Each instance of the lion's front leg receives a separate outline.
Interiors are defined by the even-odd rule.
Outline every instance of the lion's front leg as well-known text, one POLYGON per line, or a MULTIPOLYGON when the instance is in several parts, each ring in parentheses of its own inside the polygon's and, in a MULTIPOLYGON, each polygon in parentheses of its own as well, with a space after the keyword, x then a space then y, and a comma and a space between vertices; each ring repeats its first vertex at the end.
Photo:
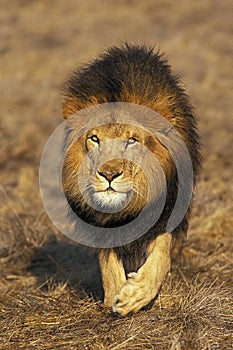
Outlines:
POLYGON ((99 262, 101 271, 103 288, 104 290, 104 303, 108 306, 112 307, 114 300, 115 295, 120 291, 121 287, 125 284, 126 280, 125 271, 122 262, 118 259, 116 254, 113 250, 107 251, 103 249, 99 253, 99 262))
POLYGON ((170 269, 170 261, 171 233, 165 233, 158 236, 149 248, 149 255, 143 266, 139 269, 137 273, 133 272, 128 275, 128 279, 114 299, 113 310, 123 316, 131 312, 135 313, 150 302, 156 295, 166 275, 170 269))

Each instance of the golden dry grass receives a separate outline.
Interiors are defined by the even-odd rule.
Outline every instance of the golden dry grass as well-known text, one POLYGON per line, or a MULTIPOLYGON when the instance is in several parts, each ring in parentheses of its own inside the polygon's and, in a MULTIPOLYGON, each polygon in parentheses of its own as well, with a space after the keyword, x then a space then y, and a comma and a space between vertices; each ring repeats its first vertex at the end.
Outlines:
POLYGON ((230 1, 151 1, 68 1, 3 1, 1 3, 1 75, 0 182, 0 224, 0 349, 12 350, 25 349, 109 349, 114 350, 165 349, 232 349, 233 298, 232 277, 232 228, 233 224, 232 195, 232 149, 231 58, 230 39, 232 35, 230 1), (196 109, 205 157, 204 168, 197 188, 188 240, 180 257, 175 263, 152 309, 124 318, 115 318, 101 304, 102 294, 98 264, 95 256, 89 257, 87 253, 64 237, 54 228, 44 212, 39 194, 38 173, 40 156, 49 135, 61 121, 60 102, 61 88, 70 71, 83 62, 97 55, 102 49, 126 39, 158 46, 166 52, 172 65, 183 77, 196 109))

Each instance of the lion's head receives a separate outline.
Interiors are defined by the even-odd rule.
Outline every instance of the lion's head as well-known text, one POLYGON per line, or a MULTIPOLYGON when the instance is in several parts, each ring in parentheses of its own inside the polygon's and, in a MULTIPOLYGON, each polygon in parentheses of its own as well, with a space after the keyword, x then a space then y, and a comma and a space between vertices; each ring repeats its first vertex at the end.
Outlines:
POLYGON ((170 167, 170 156, 168 151, 157 138, 148 131, 140 127, 128 124, 120 123, 109 123, 91 129, 83 133, 78 139, 74 141, 75 127, 72 127, 68 138, 71 145, 68 149, 64 162, 63 173, 63 185, 64 191, 70 205, 77 215, 89 223, 92 223, 98 226, 111 227, 121 225, 130 221, 138 215, 144 207, 157 199, 165 189, 161 178, 158 174, 158 163, 164 174, 169 177, 170 167))

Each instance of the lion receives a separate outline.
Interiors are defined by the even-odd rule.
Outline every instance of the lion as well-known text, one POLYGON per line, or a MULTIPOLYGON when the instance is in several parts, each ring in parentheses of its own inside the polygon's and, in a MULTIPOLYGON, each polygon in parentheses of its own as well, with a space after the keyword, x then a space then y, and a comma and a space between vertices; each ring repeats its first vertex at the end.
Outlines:
MULTIPOLYGON (((101 271, 105 305, 121 316, 136 312, 150 304, 158 294, 165 278, 171 267, 171 261, 179 252, 187 233, 190 214, 191 202, 177 226, 172 231, 167 231, 167 224, 177 199, 179 184, 176 166, 169 148, 154 134, 145 128, 142 120, 141 125, 133 125, 112 115, 108 123, 100 125, 84 131, 80 137, 68 148, 64 163, 62 177, 64 192, 70 206, 75 214, 87 223, 104 228, 122 227, 133 221, 148 204, 148 179, 145 175, 145 170, 149 171, 149 178, 154 181, 149 206, 153 204, 166 189, 166 197, 163 209, 157 221, 146 233, 129 243, 98 250, 99 263, 101 271), (157 159, 165 177, 165 182, 160 181, 156 168, 145 149, 157 159), (88 157, 88 164, 83 171, 84 175, 79 182, 77 178, 84 157, 88 157)), ((84 109, 109 103, 127 103, 137 106, 144 106, 164 117, 179 134, 187 148, 192 164, 194 186, 201 164, 200 146, 195 118, 187 95, 178 78, 171 73, 171 69, 163 55, 153 49, 142 46, 124 44, 123 46, 110 48, 96 60, 76 71, 67 82, 64 95, 63 114, 69 125, 66 142, 70 142, 74 137, 75 131, 78 126, 76 121, 71 118, 76 113, 84 109)))

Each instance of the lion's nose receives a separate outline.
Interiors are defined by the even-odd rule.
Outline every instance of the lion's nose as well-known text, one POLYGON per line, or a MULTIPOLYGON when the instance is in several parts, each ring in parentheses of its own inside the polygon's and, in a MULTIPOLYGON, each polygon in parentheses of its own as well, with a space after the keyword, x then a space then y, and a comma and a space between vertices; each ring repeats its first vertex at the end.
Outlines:
POLYGON ((112 172, 108 171, 110 172, 104 171, 98 171, 98 174, 106 179, 110 182, 114 180, 112 179, 114 179, 121 175, 122 173, 123 172, 118 172, 110 171, 112 172))

